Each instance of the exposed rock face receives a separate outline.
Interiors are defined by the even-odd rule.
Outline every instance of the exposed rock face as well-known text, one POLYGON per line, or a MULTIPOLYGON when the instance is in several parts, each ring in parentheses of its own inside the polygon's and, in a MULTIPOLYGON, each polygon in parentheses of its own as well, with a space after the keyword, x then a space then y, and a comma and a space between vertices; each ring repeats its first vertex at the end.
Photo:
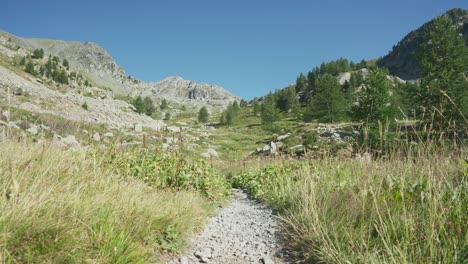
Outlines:
MULTIPOLYGON (((378 62, 378 66, 388 68, 391 74, 399 77, 404 80, 414 80, 419 78, 419 67, 414 57, 414 55, 417 49, 422 42, 424 33, 428 31, 435 20, 431 20, 415 30, 406 35, 398 44, 394 46, 392 50, 378 62)), ((468 10, 456 9, 452 9, 445 14, 453 21, 455 27, 459 28, 467 41, 468 41, 468 10)))
POLYGON ((163 98, 181 104, 186 104, 190 107, 197 109, 203 106, 208 106, 211 110, 224 109, 228 103, 235 100, 240 101, 240 98, 232 94, 219 86, 202 83, 198 83, 194 81, 185 80, 177 76, 170 76, 159 82, 153 83, 141 83, 136 86, 143 96, 150 96, 154 98, 163 98))

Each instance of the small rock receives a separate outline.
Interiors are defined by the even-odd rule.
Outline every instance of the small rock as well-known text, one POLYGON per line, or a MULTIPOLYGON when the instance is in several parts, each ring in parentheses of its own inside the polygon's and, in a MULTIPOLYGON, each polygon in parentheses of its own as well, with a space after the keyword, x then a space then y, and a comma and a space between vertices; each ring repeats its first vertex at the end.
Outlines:
POLYGON ((97 132, 93 134, 92 138, 94 141, 99 142, 101 141, 100 134, 97 132))
POLYGON ((207 153, 213 156, 214 157, 218 157, 218 154, 214 149, 210 148, 207 150, 207 153))
POLYGON ((277 141, 282 141, 288 138, 288 137, 292 134, 288 133, 287 134, 281 135, 277 137, 277 141))
POLYGON ((77 148, 81 147, 81 144, 76 140, 75 136, 71 135, 67 136, 67 137, 62 139, 61 141, 66 145, 72 147, 79 147, 77 148))
POLYGON ((104 137, 109 138, 114 137, 113 133, 107 132, 109 133, 105 133, 104 136, 104 137))
POLYGON ((82 130, 82 133, 86 135, 88 135, 90 133, 86 130, 82 130))
POLYGON ((181 264, 189 264, 189 260, 186 256, 182 256, 179 261, 180 263, 181 264))
POLYGON ((141 124, 137 123, 135 124, 134 125, 134 131, 137 132, 142 132, 143 128, 141 124))
POLYGON ((48 131, 50 130, 50 127, 42 124, 38 127, 43 130, 48 131))
POLYGON ((200 259, 204 258, 209 259, 213 256, 212 255, 213 250, 211 248, 205 247, 207 248, 202 248, 194 252, 194 254, 196 257, 200 259))
POLYGON ((269 145, 265 145, 262 149, 261 153, 262 152, 266 152, 270 150, 270 146, 269 145))
POLYGON ((11 121, 9 122, 8 123, 8 127, 11 128, 15 129, 19 129, 19 127, 16 123, 16 122, 11 121))
POLYGON ((32 135, 37 135, 38 133, 38 131, 36 127, 31 127, 27 129, 26 132, 30 133, 32 135))
POLYGON ((6 111, 2 111, 1 118, 2 119, 6 120, 7 121, 8 121, 10 117, 10 113, 7 109, 6 111))

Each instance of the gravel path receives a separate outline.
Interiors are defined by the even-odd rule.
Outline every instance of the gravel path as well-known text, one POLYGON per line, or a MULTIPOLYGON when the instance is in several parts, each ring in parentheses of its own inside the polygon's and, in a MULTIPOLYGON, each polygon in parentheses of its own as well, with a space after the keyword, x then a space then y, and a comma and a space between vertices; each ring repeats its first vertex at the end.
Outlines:
POLYGON ((202 233, 192 239, 190 248, 178 261, 173 263, 187 264, 204 263, 220 263, 224 264, 245 263, 287 263, 280 258, 282 255, 278 242, 278 228, 275 217, 270 209, 264 205, 249 199, 243 191, 234 189, 231 200, 224 208, 219 209, 216 216, 209 219, 202 233))

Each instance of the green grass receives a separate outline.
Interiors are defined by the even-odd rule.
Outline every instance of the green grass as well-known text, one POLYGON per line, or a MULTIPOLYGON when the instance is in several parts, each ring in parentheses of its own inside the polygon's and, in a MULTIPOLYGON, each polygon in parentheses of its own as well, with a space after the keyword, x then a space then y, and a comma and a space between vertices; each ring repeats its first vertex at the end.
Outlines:
POLYGON ((233 181, 236 186, 249 189, 253 197, 266 202, 279 210, 286 243, 298 259, 310 263, 320 262, 327 263, 464 263, 468 258, 468 168, 461 155, 457 155, 431 154, 367 162, 356 160, 323 159, 306 162, 284 162, 254 170, 246 170, 234 177, 233 181))
POLYGON ((180 166, 171 157, 157 159, 148 154, 137 152, 111 152, 107 154, 99 151, 76 151, 66 150, 47 144, 35 144, 1 143, 0 148, 0 263, 142 263, 155 262, 165 252, 177 253, 183 248, 186 238, 201 228, 214 205, 223 199, 219 196, 214 197, 213 193, 223 193, 225 189, 216 191, 217 185, 213 184, 214 179, 221 181, 212 171, 203 171, 203 164, 190 163, 180 166), (198 186, 191 184, 174 184, 170 186, 158 186, 145 180, 141 172, 147 166, 159 167, 158 163, 165 163, 154 177, 171 178, 170 171, 180 168, 180 173, 175 178, 180 178, 182 173, 195 175, 200 179, 205 179, 204 185, 198 186), (145 163, 135 166, 139 157, 148 159, 145 163), (124 163, 125 157, 132 161, 124 163))

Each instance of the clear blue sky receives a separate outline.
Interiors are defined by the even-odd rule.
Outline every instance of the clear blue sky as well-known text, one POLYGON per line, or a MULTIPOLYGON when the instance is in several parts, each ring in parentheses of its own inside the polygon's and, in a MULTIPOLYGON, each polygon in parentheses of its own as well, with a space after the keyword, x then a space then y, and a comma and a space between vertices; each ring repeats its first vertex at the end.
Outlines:
POLYGON ((330 0, 324 1, 302 0, 181 0, 112 1, 90 0, 71 1, 64 0, 3 0, 1 5, 0 28, 19 36, 95 42, 104 47, 129 74, 145 81, 157 81, 171 75, 179 75, 186 79, 220 85, 243 98, 250 99, 294 82, 299 72, 306 72, 322 62, 343 57, 356 61, 383 56, 407 33, 434 17, 454 7, 468 9, 468 0, 330 0))

